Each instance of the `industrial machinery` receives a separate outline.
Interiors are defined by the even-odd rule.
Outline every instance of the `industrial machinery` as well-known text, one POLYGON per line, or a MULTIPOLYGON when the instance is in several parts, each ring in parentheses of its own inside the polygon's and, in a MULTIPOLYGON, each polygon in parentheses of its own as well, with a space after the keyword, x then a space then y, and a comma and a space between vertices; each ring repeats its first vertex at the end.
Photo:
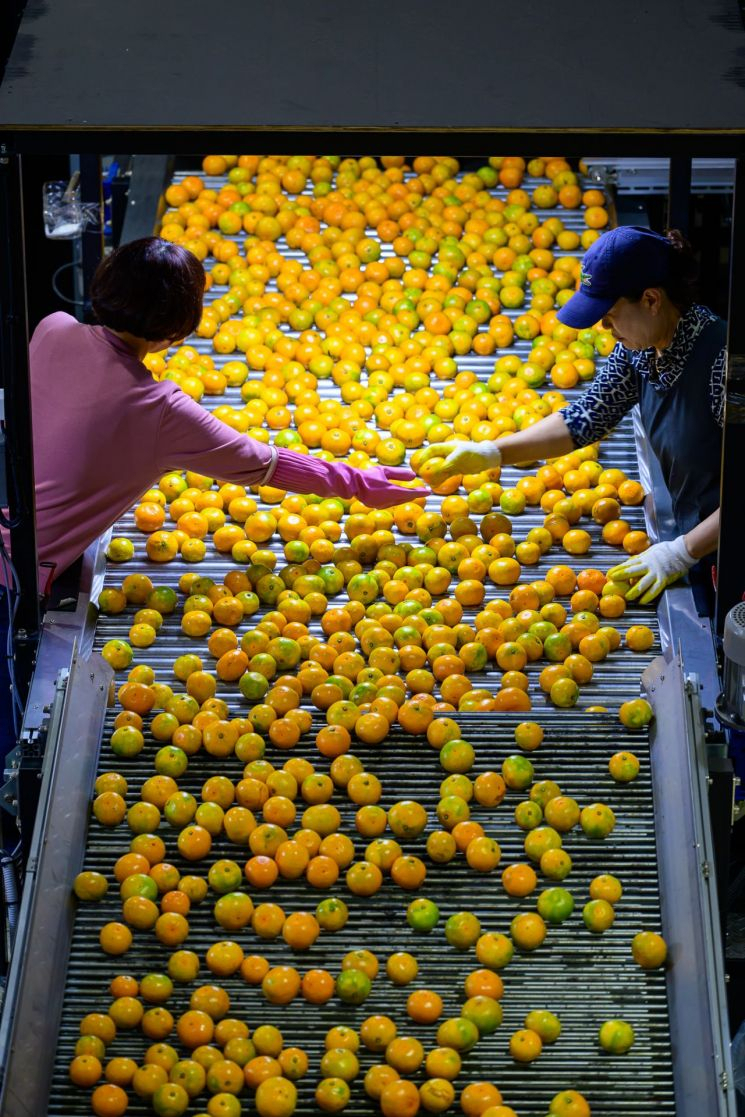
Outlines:
MULTIPOLYGON (((599 873, 618 874, 625 887, 613 927, 599 936, 583 927, 577 910, 571 922, 550 928, 546 944, 535 953, 518 953, 505 971, 504 1024, 466 1056, 460 1084, 489 1078, 521 1117, 538 1117, 559 1089, 577 1088, 591 1100, 593 1117, 617 1114, 733 1117, 735 1105, 728 1045, 715 867, 707 797, 709 759, 702 706, 712 709, 717 685, 714 649, 707 623, 696 615, 689 586, 668 589, 658 614, 633 604, 616 624, 622 633, 635 623, 649 624, 658 639, 651 654, 635 654, 622 647, 598 664, 585 699, 608 710, 596 714, 539 704, 531 713, 545 728, 546 740, 534 758, 536 778, 550 778, 579 802, 610 801, 618 820, 613 834, 602 843, 565 837, 574 865, 570 881, 578 909, 587 901, 589 882, 599 873), (562 1037, 529 1070, 508 1059, 506 1037, 535 1008, 551 1009, 562 1019, 562 1037), (628 944, 638 930, 662 931, 669 946, 670 967, 647 972, 633 965, 628 944), (628 737, 615 716, 620 702, 637 697, 643 669, 643 685, 657 716, 649 732, 628 737), (597 1045, 598 1026, 611 1017, 632 1022, 638 1040, 630 1052, 614 1063, 597 1045), (639 781, 618 787, 607 772, 609 755, 631 744, 642 765, 639 781)), ((133 948, 120 960, 101 953, 97 939, 101 923, 121 917, 116 887, 97 905, 78 904, 70 895, 72 879, 83 868, 109 874, 122 846, 117 831, 85 824, 95 774, 121 767, 134 794, 150 773, 157 744, 149 735, 141 755, 114 765, 107 746, 116 712, 109 704, 110 670, 97 653, 109 639, 126 639, 131 616, 98 616, 92 607, 102 586, 119 585, 122 571, 104 561, 106 538, 85 556, 83 585, 75 614, 48 613, 26 717, 27 733, 48 719, 38 814, 0 1032, 0 1061, 5 1067, 1 1110, 6 1117, 73 1116, 89 1111, 87 1097, 67 1079, 80 1021, 87 1012, 107 1010, 111 977, 122 971, 141 976, 165 967, 166 953, 150 936, 137 933, 133 948)), ((458 1015, 464 979, 476 962, 447 943, 439 927, 427 937, 415 933, 404 918, 408 895, 387 886, 354 908, 344 930, 320 938, 310 953, 291 957, 300 970, 318 966, 336 974, 345 952, 366 947, 382 959, 396 949, 418 956, 421 985, 443 992, 447 1016, 458 1015)), ((276 1023, 288 1043, 304 1046, 316 1068, 327 1027, 378 1013, 395 1016, 401 1030, 433 1044, 432 1028, 407 1022, 398 992, 380 975, 362 1009, 331 1002, 310 1008, 300 997, 282 1008, 269 1004, 236 974, 220 981, 231 993, 231 1013, 250 1024, 276 1023)), ((434 816, 442 774, 427 744, 395 727, 382 748, 355 742, 354 753, 383 780, 385 808, 402 799, 419 800, 434 816)), ((507 932, 512 916, 534 906, 530 897, 515 904, 490 877, 479 879, 458 861, 429 867, 423 893, 439 906, 443 919, 463 909, 476 913, 484 931, 507 932)), ((602 445, 602 464, 641 478, 650 495, 646 506, 623 510, 630 524, 657 538, 665 531, 665 497, 630 417, 602 445)), ((478 770, 497 769, 513 751, 518 714, 460 713, 456 719, 476 752, 478 770)), ((169 614, 146 656, 158 682, 171 683, 173 658, 192 647, 169 614)), ((482 820, 503 851, 503 865, 524 859, 523 839, 510 817, 524 793, 510 790, 501 811, 482 820)), ((202 956, 220 932, 208 903, 191 911, 188 948, 202 956)), ((307 908, 318 899, 303 881, 281 881, 268 897, 290 911, 307 908)), ((247 952, 264 953, 272 965, 289 964, 283 940, 261 941, 247 928, 235 934, 247 952)), ((203 751, 194 756, 180 786, 195 796, 216 766, 203 751)), ((140 547, 125 573, 146 572, 156 586, 174 582, 173 568, 144 562, 140 547)), ((593 536, 592 565, 606 571, 618 562, 618 552, 602 542, 599 531, 593 536)), ((211 553, 197 569, 219 584, 232 563, 229 557, 211 553)), ((494 358, 468 355, 457 362, 483 379, 491 374, 494 358)), ((119 1036, 111 1053, 142 1057, 137 1032, 119 1036)), ((299 1084, 298 1113, 314 1113, 313 1074, 299 1084)), ((295 753, 317 763, 312 736, 323 723, 315 712, 313 730, 302 739, 295 753)), ((725 685, 731 709, 742 696, 742 680, 731 667, 725 685)), ((373 1113, 376 1107, 356 1085, 348 1113, 373 1113)), ((544 512, 530 505, 518 520, 521 532, 541 525, 544 512)), ((176 1015, 188 1008, 190 989, 177 986, 168 1008, 176 1015)), ((247 709, 236 685, 223 688, 233 717, 247 709)), ((354 804, 339 800, 343 831, 354 832, 354 804)), ((220 762, 220 772, 238 781, 243 765, 232 756, 220 762)), ((493 690, 497 674, 493 665, 472 681, 493 690)), ((130 512, 114 527, 114 534, 134 534, 130 512)), ((531 570, 541 578, 556 557, 547 554, 531 570)), ((240 856, 221 838, 212 853, 225 857, 240 856)), ((185 872, 170 833, 165 833, 170 858, 185 872)), ((329 380, 319 382, 322 398, 334 398, 337 387, 329 380)), ((146 1102, 133 1097, 128 1114, 149 1113, 146 1102)), ((190 340, 199 353, 213 352, 207 339, 190 340)), ((505 468, 502 479, 514 484, 520 471, 505 468)), ((517 342, 513 351, 525 357, 529 343, 517 342)), ((355 835, 358 858, 367 841, 355 835)))
POLYGON ((745 603, 734 607, 726 616, 723 643, 724 666, 723 671, 723 691, 717 704, 717 714, 722 721, 732 728, 741 732, 745 729, 745 603))

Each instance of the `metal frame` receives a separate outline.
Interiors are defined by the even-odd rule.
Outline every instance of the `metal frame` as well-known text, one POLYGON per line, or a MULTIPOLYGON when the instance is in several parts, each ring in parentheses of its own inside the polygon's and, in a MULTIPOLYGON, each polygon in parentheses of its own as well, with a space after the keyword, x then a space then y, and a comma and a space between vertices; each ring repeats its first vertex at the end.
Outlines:
POLYGON ((84 556, 81 568, 79 593, 75 610, 51 609, 45 614, 18 744, 8 752, 4 764, 4 781, 0 785, 0 815, 20 832, 21 856, 24 863, 29 859, 34 832, 34 824, 42 789, 42 775, 47 747, 54 748, 55 744, 51 730, 51 712, 57 693, 57 684, 61 672, 69 673, 76 651, 85 657, 91 653, 97 611, 92 603, 96 600, 103 582, 108 534, 89 547, 84 556))
POLYGON ((25 702, 40 629, 40 616, 37 585, 38 562, 36 540, 34 469, 28 347, 29 341, 24 230, 24 215, 21 160, 5 155, 0 144, 0 226, 4 231, 0 241, 0 307, 2 314, 2 328, 0 332, 0 364, 5 395, 6 441, 5 446, 13 560, 19 583, 19 598, 14 627, 16 683, 25 702))
POLYGON ((48 708, 54 695, 56 680, 59 671, 70 668, 74 655, 88 656, 91 651, 97 611, 94 605, 102 586, 105 567, 105 551, 111 533, 107 533, 89 547, 84 555, 77 603, 75 611, 48 609, 44 619, 35 672, 33 677, 22 728, 22 735, 29 735, 39 730, 47 717, 48 708))
POLYGON ((80 156, 80 195, 82 203, 92 203, 98 206, 101 218, 95 225, 84 228, 80 239, 83 295, 86 312, 88 308, 88 294, 93 276, 103 256, 104 248, 103 189, 101 159, 100 154, 85 154, 80 156))
MULTIPOLYGON (((711 834, 715 860, 716 880, 722 942, 726 945, 727 926, 729 906, 732 831, 735 819, 735 780, 733 763, 727 755, 713 755, 713 746, 707 746, 708 766, 708 798, 711 817, 711 834)), ((727 746, 724 742, 720 747, 724 753, 727 746)))
POLYGON ((659 656, 642 676, 656 715, 652 739, 652 771, 658 831, 659 871, 663 927, 672 964, 668 977, 672 1041, 676 1056, 676 1104, 679 1117, 736 1117, 736 1102, 731 1063, 721 934, 708 801, 708 762, 696 676, 684 676, 680 657, 675 653, 666 660, 659 656), (691 861, 680 854, 692 849, 695 871, 686 871, 691 861))
MULTIPOLYGON (((680 649, 688 667, 695 666, 703 681, 705 701, 717 684, 713 645, 706 641, 706 623, 697 618, 689 589, 669 590, 660 616, 667 633, 669 664, 647 680, 658 709, 658 740, 653 776, 660 813, 660 878, 666 927, 677 963, 669 974, 681 1117, 735 1114, 728 1057, 724 983, 714 879, 681 871, 680 849, 694 848, 706 851, 705 865, 714 866, 706 801, 706 756, 698 697, 689 686, 682 696, 680 649), (692 1003, 703 1005, 705 1018, 696 1029, 682 1023, 692 1003), (690 756, 683 745, 686 740, 685 728, 694 744, 690 756), (700 1059, 704 1036, 708 1059, 700 1059)), ((92 706, 102 675, 76 662, 70 680, 58 747, 48 747, 37 823, 29 866, 35 889, 25 889, 7 1004, 13 1004, 13 990, 20 996, 15 1023, 4 1019, 0 1032, 0 1057, 15 1048, 15 1036, 36 1017, 36 1026, 56 1031, 59 1005, 49 1005, 49 995, 62 994, 40 961, 44 954, 27 933, 44 924, 44 942, 55 941, 57 963, 70 935, 69 864, 56 878, 65 881, 65 896, 44 882, 55 878, 50 863, 77 847, 65 839, 48 844, 41 858, 42 834, 53 833, 58 840, 77 819, 85 830, 86 806, 96 749, 85 738, 92 735, 92 706), (67 755, 71 747, 87 774, 83 780, 67 755), (85 699, 70 703, 72 688, 85 699), (40 1011, 39 990, 44 990, 44 1011, 40 1011), (74 771, 76 787, 64 785, 74 771), (55 892, 56 915, 52 913, 51 892, 55 892), (45 910, 34 910, 43 895, 45 910), (33 968, 22 964, 34 957, 33 968)), ((723 452, 723 524, 719 555, 718 624, 742 591, 742 527, 738 522, 742 499, 734 491, 737 479, 745 475, 745 440, 740 429, 745 421, 745 329, 734 312, 730 314, 727 422, 723 452)), ((5 365, 16 392, 12 404, 28 417, 28 363, 22 237, 22 222, 8 222, 11 244, 4 254, 8 293, 21 307, 20 319, 12 318, 10 362, 5 365)), ((737 159, 736 209, 733 220, 733 260, 730 306, 740 305, 745 284, 745 162, 737 159)), ((19 1078, 8 1079, 2 1111, 10 1117, 30 1117, 44 1110, 30 1084, 38 1086, 38 1066, 19 1069, 18 1048, 12 1063, 19 1078)), ((36 606, 36 549, 33 534, 23 536, 18 545, 28 558, 24 563, 26 607, 32 620, 36 606)), ((9 214, 13 198, 20 199, 20 158, 0 166, 6 188, 1 192, 9 214)), ((336 150, 357 150, 371 138, 335 133, 332 142, 336 150)), ((385 134, 383 143, 387 150, 410 150, 414 140, 385 134)), ((259 137, 286 150, 293 137, 283 134, 259 137)), ((56 632, 68 653, 70 635, 83 618, 71 618, 68 632, 56 632)), ((32 480, 30 420, 26 448, 28 467, 18 480, 32 480)), ((467 146, 484 150, 491 137, 469 135, 467 146)), ((452 146, 451 132, 432 147, 452 146)), ((157 134, 155 141, 160 150, 169 139, 157 134)), ((46 703, 34 704, 34 714, 43 714, 46 703)), ((174 150, 184 150, 184 135, 180 135, 174 150)), ((296 140, 307 148, 307 134, 296 140)), ((81 150, 90 151, 89 134, 81 150)), ((583 135, 583 147, 592 140, 583 135)))
POLYGON ((742 558, 745 547, 745 534, 743 530, 741 481, 745 474, 745 320, 741 311, 745 300, 745 157, 737 158, 732 221, 731 242, 725 423, 722 448, 721 511, 716 612, 716 627, 719 634, 723 632, 726 614, 742 597, 745 590, 745 565, 742 558))
POLYGON ((153 234, 154 227, 154 218, 159 218, 166 207, 162 196, 173 171, 174 158, 170 156, 136 155, 132 161, 132 171, 120 240, 122 244, 153 234))
POLYGON ((667 227, 677 229, 687 236, 690 223, 692 171, 692 160, 689 156, 675 156, 670 160, 668 188, 667 221, 667 227))
MULTIPOLYGON (((590 179, 609 186, 626 195, 645 196, 668 194, 670 186, 670 160, 666 158, 639 158, 610 156, 604 157, 587 157, 585 161, 590 179)), ((692 170, 691 191, 695 194, 723 194, 731 192, 734 184, 734 158, 691 158, 692 170)))
POLYGON ((444 127, 405 128, 388 125, 357 127, 303 127, 293 126, 235 127, 217 124, 187 125, 180 128, 114 127, 46 127, 0 126, 0 143, 10 155, 37 152, 50 154, 93 153, 116 150, 156 156, 166 152, 188 155, 208 148, 259 154, 318 149, 346 156, 365 152, 371 155, 403 154, 425 150, 434 155, 482 156, 485 151, 519 150, 527 157, 537 157, 560 148, 564 156, 582 158, 593 148, 603 150, 607 159, 644 157, 655 158, 682 155, 698 158, 732 159, 745 155, 745 130, 699 130, 641 129, 547 128, 543 129, 444 127))
MULTIPOLYGON (((695 836, 694 847, 707 849, 706 861, 711 864, 708 809, 700 791, 706 780, 701 717, 693 695, 681 696, 682 667, 673 650, 678 612, 691 624, 690 635, 694 643, 705 631, 689 614, 693 602, 672 610, 667 642, 671 662, 651 670, 647 682, 658 712, 658 727, 652 766, 659 825, 660 876, 666 936, 676 954, 684 951, 688 964, 672 968, 669 981, 679 1015, 673 1014, 679 1117, 734 1117, 734 1092, 731 1087, 720 945, 711 928, 719 921, 712 883, 689 872, 689 859, 679 855, 690 835, 695 836), (691 1028, 690 1011, 692 1004, 701 1005, 702 1018, 691 1028), (681 917, 679 904, 689 903, 681 917), (701 1049, 709 1053, 705 1067, 701 1049), (716 1073, 708 1074, 709 1058, 716 1073)), ((87 812, 82 800, 88 798, 97 749, 84 736, 99 738, 92 730, 99 679, 84 681, 87 668, 76 659, 71 674, 59 738, 48 750, 40 810, 30 864, 35 886, 25 892, 7 1004, 19 995, 17 1016, 0 1022, 0 1064, 13 1054, 0 1110, 9 1117, 34 1117, 45 1109, 47 1080, 38 1083, 38 1066, 29 1067, 32 1056, 13 1043, 35 1011, 51 1038, 56 1034, 63 988, 56 988, 48 970, 33 974, 23 961, 41 957, 41 942, 55 941, 54 965, 68 955, 70 932, 69 864, 83 852, 87 812), (46 895, 44 882, 53 862, 63 886, 46 895), (75 772, 75 803, 66 802, 65 772, 75 772), (43 1007, 38 1001, 39 984, 44 991, 43 1007), (77 819, 81 833, 70 836, 77 819), (55 842, 45 842, 44 834, 54 835, 55 842), (58 871, 64 855, 66 869, 58 871)), ((87 603, 66 621, 52 619, 50 649, 59 640, 67 651, 73 629, 86 627, 87 603)), ((32 707, 35 718, 43 715, 45 702, 37 696, 32 707)), ((665 597, 692 596, 682 586, 665 597)), ((38 684, 49 687, 49 673, 41 673, 38 684)))
POLYGON ((75 654, 69 673, 62 671, 57 682, 41 786, 40 803, 32 843, 0 1026, 0 1067, 5 1069, 0 1105, 4 1117, 37 1117, 46 1111, 52 1072, 52 1063, 40 1064, 37 1053, 40 1048, 28 1043, 29 1036, 54 1048, 65 985, 59 980, 69 953, 75 908, 70 887, 70 870, 82 856, 88 821, 88 810, 112 673, 111 668, 98 654, 84 661, 75 654))

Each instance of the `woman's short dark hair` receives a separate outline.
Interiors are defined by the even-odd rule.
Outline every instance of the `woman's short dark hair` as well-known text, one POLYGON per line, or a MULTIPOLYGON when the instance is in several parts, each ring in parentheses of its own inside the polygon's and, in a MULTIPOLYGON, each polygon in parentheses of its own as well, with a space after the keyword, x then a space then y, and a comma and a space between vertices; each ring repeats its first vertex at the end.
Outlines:
MULTIPOLYGON (((691 245, 679 230, 671 229, 666 232, 666 237, 671 247, 669 277, 663 288, 669 299, 679 311, 684 312, 696 301, 698 293, 698 265, 691 245)), ((643 290, 626 296, 630 301, 637 302, 642 298, 643 290)))
POLYGON ((203 267, 195 255, 184 247, 154 236, 139 239, 121 246, 109 254, 100 264, 91 282, 90 295, 93 312, 101 324, 115 331, 126 332, 149 341, 178 340, 186 337, 195 330, 201 318, 205 279, 203 267))

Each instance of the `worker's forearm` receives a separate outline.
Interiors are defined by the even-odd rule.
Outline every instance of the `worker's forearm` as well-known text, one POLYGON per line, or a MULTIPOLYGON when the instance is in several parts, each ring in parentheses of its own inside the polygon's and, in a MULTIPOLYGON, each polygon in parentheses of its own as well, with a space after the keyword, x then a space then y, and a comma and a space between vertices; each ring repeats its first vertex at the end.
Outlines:
POLYGON ((691 556, 697 560, 716 550, 718 544, 720 520, 720 510, 718 509, 684 536, 686 548, 691 556))
POLYGON ((570 452, 575 447, 568 428, 560 412, 556 412, 533 425, 519 432, 500 438, 498 442, 503 464, 513 464, 557 457, 570 452))

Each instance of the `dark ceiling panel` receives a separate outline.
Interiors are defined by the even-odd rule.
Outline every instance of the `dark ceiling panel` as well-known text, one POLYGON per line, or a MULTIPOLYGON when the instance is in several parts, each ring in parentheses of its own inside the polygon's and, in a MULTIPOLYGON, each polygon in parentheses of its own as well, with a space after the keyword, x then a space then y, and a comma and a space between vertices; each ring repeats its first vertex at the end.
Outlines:
POLYGON ((378 0, 375 5, 352 0, 223 0, 211 5, 198 0, 30 0, 0 90, 0 128, 127 129, 235 128, 471 129, 531 131, 555 129, 745 131, 745 33, 736 0, 636 0, 622 6, 614 0, 531 0, 476 0, 460 6, 449 0, 378 0))

